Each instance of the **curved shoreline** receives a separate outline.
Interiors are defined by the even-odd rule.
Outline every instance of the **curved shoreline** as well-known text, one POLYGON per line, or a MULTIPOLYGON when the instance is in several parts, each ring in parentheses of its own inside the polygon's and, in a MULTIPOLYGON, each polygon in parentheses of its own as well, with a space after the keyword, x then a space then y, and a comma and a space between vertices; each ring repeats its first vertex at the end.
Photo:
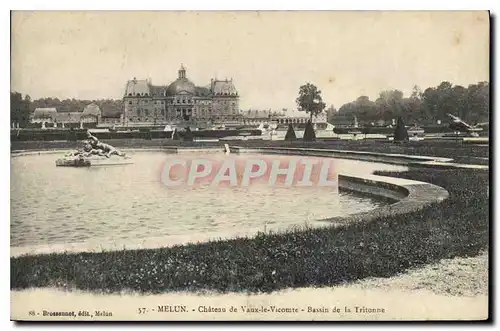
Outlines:
MULTIPOLYGON (((446 190, 438 186, 423 182, 391 177, 370 174, 356 175, 339 174, 338 184, 340 189, 391 199, 397 202, 376 208, 372 210, 344 216, 315 220, 307 225, 311 227, 337 226, 357 222, 368 221, 374 218, 401 214, 420 209, 432 203, 439 203, 450 196, 446 190)), ((15 257, 25 255, 33 255, 53 253, 63 253, 96 252, 138 249, 149 249, 170 247, 181 245, 207 242, 212 240, 231 239, 258 235, 259 230, 243 232, 209 232, 153 238, 146 238, 134 241, 126 240, 120 240, 105 244, 93 244, 89 241, 38 246, 11 247, 10 256, 15 257)), ((310 151, 302 149, 265 149, 264 153, 291 154, 296 155, 341 158, 346 155, 352 155, 353 151, 343 151, 339 154, 330 150, 319 150, 314 149, 310 151)), ((380 161, 375 161, 373 157, 379 157, 378 153, 368 153, 364 152, 359 154, 363 161, 394 164, 402 164, 402 160, 414 159, 425 160, 445 160, 441 158, 435 158, 422 156, 412 157, 380 153, 380 161), (395 162, 386 161, 390 158, 395 158, 395 162), (368 160, 362 157, 369 155, 368 160)), ((128 152, 160 152, 179 153, 179 148, 170 148, 166 149, 150 148, 140 149, 122 149, 128 152)), ((19 156, 61 153, 65 150, 33 151, 23 151, 12 152, 14 156, 19 156)), ((218 148, 201 148, 181 149, 181 152, 224 152, 218 148)), ((242 153, 262 153, 262 149, 246 149, 229 147, 232 152, 242 153)), ((289 228, 283 228, 276 231, 287 231, 289 228)), ((352 160, 352 156, 345 158, 352 160)))

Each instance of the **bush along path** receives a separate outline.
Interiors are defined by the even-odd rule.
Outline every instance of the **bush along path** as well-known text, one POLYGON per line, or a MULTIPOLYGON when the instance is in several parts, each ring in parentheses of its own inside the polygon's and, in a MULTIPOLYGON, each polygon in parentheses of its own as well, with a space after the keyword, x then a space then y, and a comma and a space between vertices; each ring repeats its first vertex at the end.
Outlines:
POLYGON ((92 253, 66 253, 16 257, 11 259, 11 290, 35 287, 54 287, 102 292, 135 291, 145 293, 155 293, 171 291, 197 291, 201 290, 267 292, 291 287, 330 286, 370 277, 390 277, 411 268, 438 261, 445 258, 473 256, 488 247, 489 229, 488 186, 489 182, 488 173, 471 170, 425 170, 380 174, 428 182, 441 186, 449 191, 451 197, 443 202, 407 214, 339 227, 332 227, 296 230, 280 234, 262 233, 252 238, 242 238, 166 248, 92 253))

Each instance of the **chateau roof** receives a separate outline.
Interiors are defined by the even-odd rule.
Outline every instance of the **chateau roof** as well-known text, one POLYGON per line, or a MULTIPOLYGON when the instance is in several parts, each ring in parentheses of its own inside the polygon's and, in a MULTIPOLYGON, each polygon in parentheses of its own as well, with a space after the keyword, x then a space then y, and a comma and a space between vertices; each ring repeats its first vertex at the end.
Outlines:
POLYGON ((134 78, 134 79, 127 82, 125 90, 125 96, 141 96, 150 95, 151 91, 150 90, 150 85, 147 80, 138 80, 134 78))
POLYGON ((50 117, 57 112, 56 108, 36 108, 33 114, 34 117, 50 117))
POLYGON ((54 120, 58 122, 71 122, 69 123, 79 122, 84 113, 81 112, 60 112, 62 113, 57 113, 50 117, 54 120))
POLYGON ((237 95, 237 91, 232 81, 233 80, 224 80, 226 81, 214 80, 212 84, 212 93, 215 95, 226 95, 235 96, 237 95))
POLYGON ((101 114, 101 110, 100 109, 95 103, 90 103, 92 104, 88 104, 83 110, 83 114, 86 115, 91 115, 98 116, 101 114))
POLYGON ((196 95, 201 96, 210 96, 211 94, 210 89, 206 87, 201 87, 197 86, 196 89, 196 95))
POLYGON ((164 86, 159 86, 151 85, 150 87, 151 95, 154 96, 164 96, 165 94, 166 87, 164 86))
POLYGON ((180 66, 178 78, 176 80, 167 86, 153 86, 149 80, 138 80, 135 78, 127 82, 125 90, 125 96, 157 96, 173 96, 178 94, 187 93, 193 95, 210 97, 211 95, 218 96, 237 96, 238 94, 232 80, 212 80, 210 84, 206 87, 197 86, 186 77, 186 68, 182 65, 180 66))

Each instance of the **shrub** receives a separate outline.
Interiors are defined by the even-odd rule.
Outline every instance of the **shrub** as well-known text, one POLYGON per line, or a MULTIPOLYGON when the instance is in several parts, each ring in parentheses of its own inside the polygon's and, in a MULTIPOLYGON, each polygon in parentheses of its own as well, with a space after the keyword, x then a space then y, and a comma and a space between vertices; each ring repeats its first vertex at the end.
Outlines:
POLYGON ((303 137, 303 140, 306 141, 310 142, 311 141, 316 141, 316 138, 312 122, 309 120, 306 125, 303 137))
POLYGON ((409 139, 408 133, 405 125, 402 118, 400 117, 398 117, 396 126, 394 134, 394 142, 401 142, 408 141, 409 139))
POLYGON ((285 140, 289 141, 292 140, 296 140, 296 135, 294 130, 292 124, 289 124, 288 129, 285 136, 285 140))

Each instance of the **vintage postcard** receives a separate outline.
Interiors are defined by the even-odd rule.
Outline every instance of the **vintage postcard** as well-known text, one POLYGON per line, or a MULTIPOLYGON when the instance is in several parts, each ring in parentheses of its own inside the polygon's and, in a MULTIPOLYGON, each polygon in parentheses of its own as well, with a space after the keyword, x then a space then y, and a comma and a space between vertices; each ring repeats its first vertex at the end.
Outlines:
POLYGON ((15 321, 271 321, 485 321, 489 319, 489 227, 490 12, 481 11, 11 11, 10 210, 10 267, 11 319, 15 321))

